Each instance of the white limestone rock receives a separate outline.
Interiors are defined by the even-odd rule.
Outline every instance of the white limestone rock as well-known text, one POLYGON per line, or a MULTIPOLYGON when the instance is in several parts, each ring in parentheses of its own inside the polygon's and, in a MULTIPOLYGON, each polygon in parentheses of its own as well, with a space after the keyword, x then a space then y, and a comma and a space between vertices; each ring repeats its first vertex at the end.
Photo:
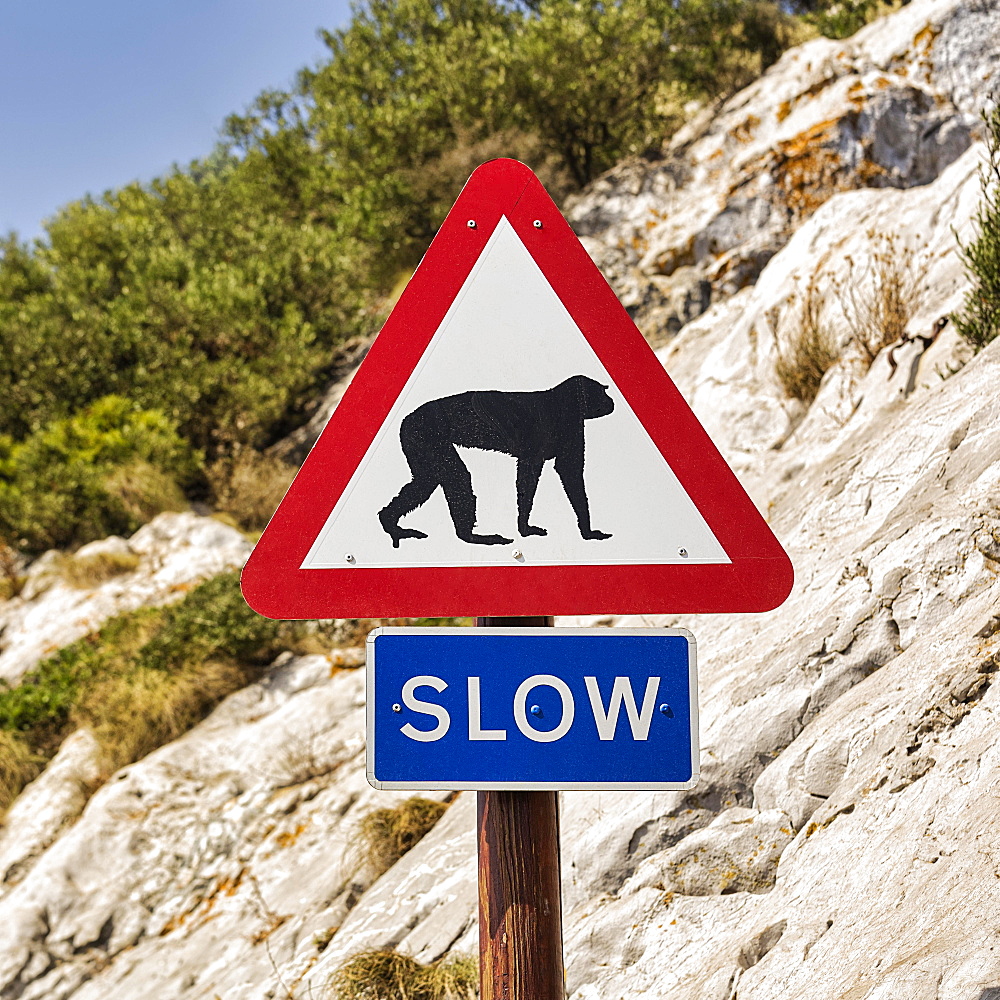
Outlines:
POLYGON ((80 730, 66 739, 41 776, 27 786, 8 811, 0 828, 0 896, 22 877, 26 866, 52 843, 82 812, 92 790, 97 787, 102 775, 100 749, 94 736, 86 730, 80 730))
POLYGON ((908 188, 930 183, 971 144, 983 96, 997 89, 996 51, 1000 50, 1000 19, 994 2, 960 3, 955 0, 920 0, 844 40, 816 39, 790 51, 759 80, 729 100, 717 114, 703 113, 672 139, 660 163, 628 162, 607 173, 571 204, 570 219, 641 328, 654 343, 661 342, 701 310, 751 284, 800 224, 835 193, 857 188, 908 188), (673 285, 661 283, 682 268, 693 268, 685 283, 700 290, 696 296, 677 296, 673 285))

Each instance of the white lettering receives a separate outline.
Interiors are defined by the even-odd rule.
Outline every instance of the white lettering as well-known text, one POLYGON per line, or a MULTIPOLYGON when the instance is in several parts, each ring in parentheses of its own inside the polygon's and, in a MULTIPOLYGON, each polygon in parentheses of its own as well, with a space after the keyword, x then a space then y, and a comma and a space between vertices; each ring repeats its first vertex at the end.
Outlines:
POLYGON ((526 679, 517 689, 514 700, 514 716, 519 730, 530 739, 536 742, 551 742, 559 739, 568 732, 574 719, 575 705, 571 690, 566 683, 559 678, 552 675, 535 675, 526 679), (536 686, 550 686, 559 693, 562 701, 562 717, 559 725, 550 731, 543 731, 533 728, 528 721, 526 711, 527 696, 536 686))
POLYGON ((630 677, 615 677, 608 709, 605 713, 596 677, 584 677, 596 725, 601 740, 613 740, 623 700, 632 730, 633 739, 639 741, 647 740, 660 679, 659 677, 648 677, 641 712, 637 708, 630 677))
POLYGON ((470 741, 477 741, 506 740, 507 736, 506 730, 502 729, 482 730, 481 725, 481 704, 480 677, 467 677, 468 692, 468 707, 469 737, 470 741))
POLYGON ((434 717, 439 721, 433 730, 425 731, 417 729, 408 723, 401 727, 401 733, 418 742, 430 742, 439 740, 446 735, 450 726, 450 715, 444 707, 433 703, 420 700, 414 696, 415 687, 428 686, 439 692, 447 688, 447 683, 439 678, 427 675, 411 677, 402 687, 402 700, 406 707, 416 712, 434 717))

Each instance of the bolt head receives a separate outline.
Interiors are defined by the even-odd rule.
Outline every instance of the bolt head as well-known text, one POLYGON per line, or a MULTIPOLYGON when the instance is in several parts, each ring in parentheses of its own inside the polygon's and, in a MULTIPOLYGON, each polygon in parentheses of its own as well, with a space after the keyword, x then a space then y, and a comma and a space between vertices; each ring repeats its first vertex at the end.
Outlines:
POLYGON ((533 226, 537 229, 541 229, 543 225, 541 220, 537 219, 533 221, 533 226))
POLYGON ((477 225, 476 221, 471 219, 467 221, 467 227, 471 229, 476 229, 477 225))
POLYGON ((542 710, 539 705, 533 705, 530 709, 530 713, 535 716, 542 716, 542 710))
POLYGON ((347 563, 353 563, 356 561, 356 557, 352 553, 347 553, 344 558, 347 563))
POLYGON ((519 560, 523 559, 523 555, 522 551, 518 549, 514 549, 512 552, 512 556, 515 560, 519 560))
POLYGON ((402 706, 395 702, 392 706, 392 710, 394 713, 398 713, 402 711, 402 706))
POLYGON ((687 558, 689 554, 686 548, 682 547, 678 549, 678 555, 682 558, 687 558))

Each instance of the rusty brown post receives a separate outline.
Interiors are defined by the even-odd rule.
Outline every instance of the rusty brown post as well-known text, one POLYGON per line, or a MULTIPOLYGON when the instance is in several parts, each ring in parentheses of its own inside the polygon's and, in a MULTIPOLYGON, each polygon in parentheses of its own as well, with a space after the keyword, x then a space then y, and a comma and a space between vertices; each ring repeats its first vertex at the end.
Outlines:
MULTIPOLYGON (((480 964, 481 1000, 563 1000, 565 993, 563 964, 558 801, 556 791, 496 791, 478 791, 478 855, 480 964)), ((542 627, 553 625, 552 617, 480 617, 475 621, 478 627, 542 627)))

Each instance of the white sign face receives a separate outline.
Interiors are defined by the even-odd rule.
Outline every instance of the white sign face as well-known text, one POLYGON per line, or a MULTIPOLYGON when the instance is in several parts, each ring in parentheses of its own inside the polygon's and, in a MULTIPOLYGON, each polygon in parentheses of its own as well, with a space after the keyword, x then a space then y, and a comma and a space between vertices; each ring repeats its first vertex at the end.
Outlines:
POLYGON ((309 550, 300 568, 343 568, 348 554, 354 566, 374 568, 490 566, 520 564, 541 566, 712 563, 731 561, 510 224, 503 217, 349 483, 309 550))

